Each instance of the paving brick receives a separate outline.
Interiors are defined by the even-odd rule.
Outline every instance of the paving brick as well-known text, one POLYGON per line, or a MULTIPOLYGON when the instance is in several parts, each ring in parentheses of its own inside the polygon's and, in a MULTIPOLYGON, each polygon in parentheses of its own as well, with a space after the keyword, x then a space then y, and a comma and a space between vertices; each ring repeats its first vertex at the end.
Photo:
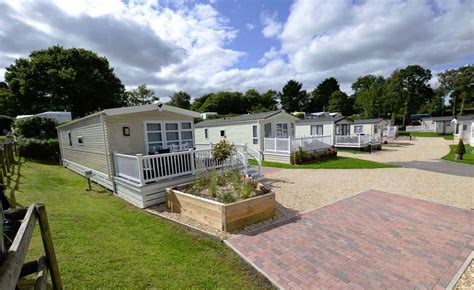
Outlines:
POLYGON ((230 239, 229 243, 283 287, 294 289, 300 288, 345 289, 378 288, 406 289, 411 288, 443 288, 447 285, 474 247, 474 213, 470 211, 378 191, 368 191, 315 210, 300 215, 291 222, 271 227, 253 235, 242 235, 230 239))

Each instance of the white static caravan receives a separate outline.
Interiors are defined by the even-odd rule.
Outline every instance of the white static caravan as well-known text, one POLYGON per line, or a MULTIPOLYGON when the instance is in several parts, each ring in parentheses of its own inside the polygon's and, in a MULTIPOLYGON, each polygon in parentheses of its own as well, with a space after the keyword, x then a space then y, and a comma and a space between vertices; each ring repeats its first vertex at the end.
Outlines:
POLYGON ((421 119, 422 123, 420 126, 407 126, 407 131, 418 131, 433 132, 439 134, 452 134, 454 130, 453 131, 453 126, 452 122, 453 118, 452 116, 442 116, 440 117, 426 117, 421 119))
POLYGON ((452 119, 452 123, 454 127, 453 135, 454 135, 455 142, 456 142, 461 139, 462 139, 464 143, 474 146, 474 115, 467 115, 463 116, 457 116, 452 119))
MULTIPOLYGON (((140 207, 145 207, 164 202, 165 198, 164 192, 165 188, 193 180, 194 168, 189 160, 194 160, 199 152, 193 151, 194 143, 194 118, 200 117, 199 113, 162 104, 152 104, 140 106, 108 109, 62 125, 57 127, 60 144, 61 159, 64 166, 82 175, 92 172, 92 180, 113 191, 119 196, 140 207)), ((210 152, 203 152, 208 156, 210 152)))
POLYGON ((389 121, 382 118, 378 118, 374 119, 366 119, 354 120, 354 121, 351 127, 351 134, 377 135, 381 135, 384 127, 388 125, 389 121))
POLYGON ((239 116, 233 117, 214 119, 209 119, 195 124, 196 138, 196 144, 214 144, 225 138, 229 141, 236 144, 246 144, 250 147, 258 151, 263 151, 264 137, 287 137, 292 135, 291 131, 294 130, 294 124, 297 118, 283 111, 273 111, 253 114, 244 114, 239 116))
POLYGON ((336 116, 324 116, 305 119, 299 120, 296 123, 296 137, 319 136, 330 136, 330 145, 335 147, 336 143, 336 136, 341 135, 350 135, 350 127, 353 122, 352 120, 346 117, 340 116, 334 115, 336 116))

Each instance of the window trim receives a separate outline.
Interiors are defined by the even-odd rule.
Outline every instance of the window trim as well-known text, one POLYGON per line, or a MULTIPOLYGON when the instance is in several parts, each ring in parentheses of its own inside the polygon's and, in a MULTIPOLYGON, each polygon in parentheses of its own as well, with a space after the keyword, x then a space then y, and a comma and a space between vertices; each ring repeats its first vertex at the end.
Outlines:
POLYGON ((323 136, 324 134, 324 125, 310 125, 310 136, 323 136), (321 134, 318 134, 318 128, 322 129, 321 130, 321 134), (315 127, 315 134, 313 134, 313 127, 315 127))
POLYGON ((77 144, 80 146, 84 146, 84 137, 82 136, 77 136, 77 144))
POLYGON ((363 125, 354 125, 354 134, 363 134, 363 125), (355 129, 360 128, 360 131, 358 132, 359 131, 355 129))
MULTIPOLYGON (((290 136, 290 128, 289 123, 285 122, 277 122, 279 123, 275 123, 276 132, 274 133, 276 133, 276 137, 279 138, 289 138, 290 136), (286 125, 286 133, 287 137, 279 137, 278 134, 278 125, 286 125)), ((283 126, 280 127, 283 129, 283 126)))
POLYGON ((252 128, 252 142, 255 146, 256 145, 259 143, 259 128, 258 124, 255 124, 251 126, 252 128))
POLYGON ((144 136, 144 140, 145 144, 144 143, 145 154, 148 154, 149 150, 149 146, 148 135, 149 131, 147 129, 147 124, 161 124, 161 131, 150 131, 153 132, 160 132, 162 136, 162 142, 151 142, 154 143, 162 143, 161 147, 168 148, 168 142, 176 142, 175 140, 171 141, 168 141, 166 134, 168 132, 178 132, 178 144, 179 150, 187 150, 183 147, 183 143, 191 141, 191 143, 187 148, 193 148, 195 143, 194 128, 194 122, 189 120, 144 120, 143 123, 144 136), (175 124, 178 123, 178 130, 174 130, 166 131, 166 124, 175 124), (185 131, 191 132, 192 135, 192 139, 182 139, 181 133, 185 131), (182 129, 182 123, 191 123, 191 129, 182 129))

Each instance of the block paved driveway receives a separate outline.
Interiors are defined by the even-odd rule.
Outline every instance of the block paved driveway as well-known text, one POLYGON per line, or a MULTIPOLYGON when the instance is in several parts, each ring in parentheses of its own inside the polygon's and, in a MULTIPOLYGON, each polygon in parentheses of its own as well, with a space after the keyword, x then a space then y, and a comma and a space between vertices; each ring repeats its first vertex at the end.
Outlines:
POLYGON ((378 191, 371 190, 342 200, 321 208, 301 214, 282 224, 272 226, 250 235, 242 235, 231 238, 227 242, 230 246, 263 272, 271 281, 282 288, 365 289, 391 288, 396 289, 444 289, 455 275, 474 248, 474 215, 471 211, 378 191))

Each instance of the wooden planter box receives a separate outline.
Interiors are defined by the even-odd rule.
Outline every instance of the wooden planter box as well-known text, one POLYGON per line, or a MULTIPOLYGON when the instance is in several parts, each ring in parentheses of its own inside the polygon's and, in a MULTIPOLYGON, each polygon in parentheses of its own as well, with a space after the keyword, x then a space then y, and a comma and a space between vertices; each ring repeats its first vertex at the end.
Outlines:
POLYGON ((276 202, 274 193, 272 192, 266 194, 232 203, 226 204, 182 192, 172 188, 166 188, 166 201, 168 209, 174 212, 193 219, 210 226, 216 228, 229 232, 260 221, 273 217, 275 212, 275 206, 276 202))

